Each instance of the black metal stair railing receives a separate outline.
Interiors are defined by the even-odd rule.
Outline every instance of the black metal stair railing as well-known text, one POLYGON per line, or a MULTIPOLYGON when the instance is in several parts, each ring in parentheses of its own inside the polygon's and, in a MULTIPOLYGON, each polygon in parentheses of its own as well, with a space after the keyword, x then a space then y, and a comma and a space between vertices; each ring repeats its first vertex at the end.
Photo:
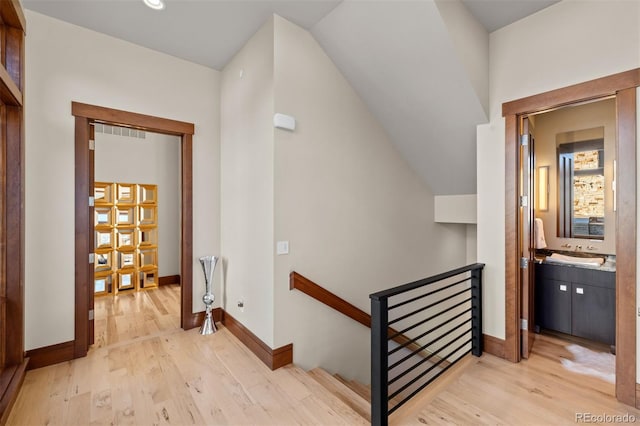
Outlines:
POLYGON ((476 263, 394 288, 371 294, 371 422, 375 426, 388 424, 388 416, 416 395, 444 372, 469 353, 479 357, 482 353, 482 275, 484 264, 476 263))

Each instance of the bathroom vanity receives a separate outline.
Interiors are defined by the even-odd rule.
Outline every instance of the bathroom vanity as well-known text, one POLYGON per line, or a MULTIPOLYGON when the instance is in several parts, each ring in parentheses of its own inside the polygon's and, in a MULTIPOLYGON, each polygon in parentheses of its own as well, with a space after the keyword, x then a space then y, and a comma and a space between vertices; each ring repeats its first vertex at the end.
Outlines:
POLYGON ((536 326, 545 329, 553 330, 579 337, 585 338, 611 345, 615 344, 615 271, 604 268, 588 268, 577 266, 546 263, 535 263, 536 299, 536 326))

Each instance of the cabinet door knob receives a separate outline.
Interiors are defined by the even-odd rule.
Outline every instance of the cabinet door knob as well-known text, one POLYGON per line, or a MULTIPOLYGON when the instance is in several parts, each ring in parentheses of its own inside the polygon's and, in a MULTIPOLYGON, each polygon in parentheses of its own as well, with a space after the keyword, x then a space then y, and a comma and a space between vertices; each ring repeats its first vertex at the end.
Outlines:
POLYGON ((579 287, 576 288, 576 293, 579 294, 584 294, 584 292, 583 288, 579 287))
POLYGON ((567 286, 565 285, 560 285, 559 287, 560 291, 566 292, 567 290, 567 286))

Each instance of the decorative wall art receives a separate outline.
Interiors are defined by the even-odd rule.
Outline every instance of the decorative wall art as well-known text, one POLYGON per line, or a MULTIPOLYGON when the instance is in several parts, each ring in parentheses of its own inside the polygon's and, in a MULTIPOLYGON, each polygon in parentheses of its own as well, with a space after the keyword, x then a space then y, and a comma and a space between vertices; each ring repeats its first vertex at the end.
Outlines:
POLYGON ((94 295, 116 294, 122 291, 136 291, 158 287, 158 268, 157 185, 146 184, 94 182, 95 220, 94 295))

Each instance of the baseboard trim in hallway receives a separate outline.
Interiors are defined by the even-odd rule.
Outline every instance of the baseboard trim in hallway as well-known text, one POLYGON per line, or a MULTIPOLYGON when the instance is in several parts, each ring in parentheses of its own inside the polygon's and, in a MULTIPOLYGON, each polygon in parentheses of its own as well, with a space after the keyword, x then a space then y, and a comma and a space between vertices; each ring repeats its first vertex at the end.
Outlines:
POLYGON ((268 367, 272 370, 275 370, 293 362, 293 345, 289 344, 276 349, 272 349, 241 323, 228 313, 223 310, 223 315, 222 322, 229 331, 233 334, 263 362, 268 367))
POLYGON ((68 361, 74 359, 74 349, 75 341, 68 341, 66 342, 38 348, 26 351, 25 357, 30 358, 30 361, 27 368, 30 370, 68 361))
MULTIPOLYGON (((224 324, 228 329, 268 367, 272 370, 291 364, 293 360, 293 345, 289 344, 278 348, 272 349, 235 318, 219 307, 213 309, 214 321, 224 324)), ((69 341, 26 351, 25 356, 31 358, 28 366, 29 370, 48 366, 74 359, 74 341, 69 341)), ((184 330, 200 327, 205 318, 205 311, 192 314, 187 324, 183 325, 184 330)), ((150 333, 151 338, 160 333, 150 333)), ((133 341, 125 341, 121 344, 129 344, 133 341)), ((146 336, 141 336, 140 340, 144 340, 146 336)))
POLYGON ((497 338, 489 335, 483 334, 483 352, 485 352, 500 358, 505 358, 505 340, 503 339, 497 338))
MULTIPOLYGON (((183 329, 186 330, 201 326, 204 320, 205 316, 205 311, 193 313, 189 319, 188 324, 183 324, 183 329)), ((219 308, 213 308, 212 313, 214 322, 222 322, 222 318, 223 312, 222 308, 218 307, 219 308)))
POLYGON ((158 286, 160 286, 176 284, 180 285, 181 283, 181 279, 180 275, 173 275, 169 276, 166 276, 158 277, 158 286))

